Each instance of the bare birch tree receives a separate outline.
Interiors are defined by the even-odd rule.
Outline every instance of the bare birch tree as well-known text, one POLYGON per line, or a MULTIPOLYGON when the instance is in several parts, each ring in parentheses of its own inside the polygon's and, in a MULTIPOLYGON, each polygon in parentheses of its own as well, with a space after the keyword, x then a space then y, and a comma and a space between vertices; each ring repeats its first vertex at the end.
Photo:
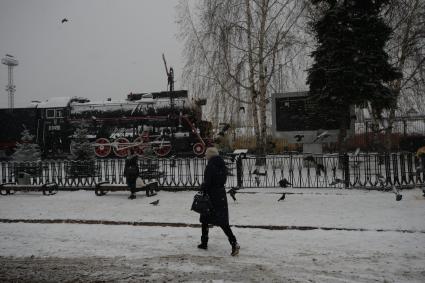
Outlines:
POLYGON ((403 73, 403 77, 394 81, 391 85, 392 90, 398 97, 398 104, 388 112, 388 122, 386 126, 386 145, 387 150, 391 150, 391 137, 392 129, 397 110, 404 115, 411 107, 423 113, 425 109, 424 105, 425 85, 425 1, 421 0, 393 0, 389 6, 385 15, 393 30, 393 36, 388 45, 388 49, 394 65, 403 73))
POLYGON ((192 90, 203 96, 215 96, 217 102, 230 106, 232 101, 234 105, 249 104, 251 111, 252 121, 257 143, 258 152, 265 152, 267 133, 267 104, 272 79, 276 76, 277 66, 283 67, 291 65, 282 59, 292 57, 305 44, 299 24, 301 17, 305 10, 306 2, 298 0, 218 0, 214 1, 202 0, 192 7, 187 0, 182 0, 178 6, 179 14, 179 23, 181 30, 181 38, 185 43, 185 53, 186 63, 184 71, 185 81, 189 83, 192 90))

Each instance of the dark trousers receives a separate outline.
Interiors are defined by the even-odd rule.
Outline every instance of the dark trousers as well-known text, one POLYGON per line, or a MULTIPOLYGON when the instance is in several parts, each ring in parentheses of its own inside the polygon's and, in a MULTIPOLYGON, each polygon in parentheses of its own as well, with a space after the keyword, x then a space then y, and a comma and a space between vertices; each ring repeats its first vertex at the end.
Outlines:
MULTIPOLYGON (((236 238, 233 233, 229 225, 228 224, 226 225, 220 225, 221 228, 227 237, 231 245, 233 245, 237 242, 236 238)), ((207 243, 208 241, 208 235, 209 229, 208 224, 204 223, 202 223, 202 235, 201 240, 203 243, 207 243)))
POLYGON ((136 179, 128 179, 127 177, 127 184, 131 192, 131 194, 135 194, 136 190, 136 179))

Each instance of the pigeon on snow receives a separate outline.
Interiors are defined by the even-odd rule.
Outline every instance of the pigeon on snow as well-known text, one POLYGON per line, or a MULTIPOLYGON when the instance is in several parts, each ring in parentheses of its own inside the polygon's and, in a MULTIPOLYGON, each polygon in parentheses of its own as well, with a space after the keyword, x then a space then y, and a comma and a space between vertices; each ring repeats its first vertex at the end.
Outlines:
POLYGON ((279 201, 284 200, 286 196, 286 193, 281 194, 283 195, 277 200, 279 201))
POLYGON ((280 187, 285 188, 289 186, 293 186, 292 185, 286 178, 283 178, 283 179, 279 181, 279 183, 280 187))
POLYGON ((342 183, 344 183, 344 180, 338 178, 334 178, 336 179, 329 184, 331 186, 332 186, 342 183))

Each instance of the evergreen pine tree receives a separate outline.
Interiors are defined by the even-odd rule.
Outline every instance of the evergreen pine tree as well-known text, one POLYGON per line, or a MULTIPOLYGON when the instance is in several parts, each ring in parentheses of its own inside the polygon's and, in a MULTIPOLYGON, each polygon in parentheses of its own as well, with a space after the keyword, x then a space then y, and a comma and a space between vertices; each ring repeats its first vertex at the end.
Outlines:
POLYGON ((12 156, 12 159, 18 163, 14 163, 14 171, 15 177, 17 182, 24 184, 29 184, 30 180, 25 178, 25 173, 33 176, 41 174, 41 163, 38 161, 41 161, 41 153, 38 145, 32 142, 33 141, 33 137, 26 128, 21 134, 21 142, 17 144, 16 150, 12 156))
POLYGON ((32 142, 33 141, 33 137, 26 128, 25 128, 21 134, 21 142, 17 144, 16 150, 12 156, 12 159, 16 161, 22 162, 35 161, 40 161, 41 159, 41 153, 38 145, 32 142))
POLYGON ((72 142, 71 148, 72 148, 71 152, 74 160, 94 160, 95 158, 95 154, 92 146, 90 142, 87 137, 88 133, 88 131, 85 125, 81 125, 75 130, 74 134, 74 138, 72 142))
POLYGON ((73 177, 94 177, 96 172, 95 154, 92 146, 88 138, 88 130, 85 124, 81 124, 74 132, 74 138, 71 143, 71 152, 73 156, 73 160, 70 165, 69 169, 68 174, 73 177))
POLYGON ((381 17, 380 12, 383 6, 389 2, 388 0, 315 0, 311 1, 324 13, 313 25, 318 43, 317 49, 311 54, 315 62, 308 72, 307 82, 310 87, 310 96, 317 101, 322 112, 324 108, 338 119, 341 131, 340 141, 346 129, 350 106, 362 106, 370 103, 372 107, 375 117, 380 118, 382 111, 395 105, 397 96, 391 92, 387 84, 402 75, 388 63, 388 56, 384 49, 385 45, 389 38, 391 30, 381 17))

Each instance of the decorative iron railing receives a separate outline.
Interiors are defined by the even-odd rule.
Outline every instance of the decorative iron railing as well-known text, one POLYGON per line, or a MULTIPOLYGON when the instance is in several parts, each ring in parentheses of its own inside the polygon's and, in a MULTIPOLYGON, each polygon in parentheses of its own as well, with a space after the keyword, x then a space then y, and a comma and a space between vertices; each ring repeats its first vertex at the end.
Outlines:
POLYGON ((365 188, 375 188, 393 186, 407 186, 420 185, 425 182, 423 164, 411 153, 392 153, 380 155, 376 154, 342 155, 335 154, 323 155, 299 155, 277 156, 267 156, 265 159, 265 166, 259 166, 255 164, 261 164, 258 158, 250 157, 242 160, 243 175, 243 187, 278 187, 281 180, 286 179, 293 187, 304 188, 354 187, 365 188))
MULTIPOLYGON (((369 189, 393 186, 422 186, 425 182, 425 173, 424 168, 425 158, 419 159, 412 153, 401 153, 379 154, 340 155, 336 154, 310 155, 297 154, 262 156, 229 156, 225 158, 229 169, 229 174, 226 187, 242 186, 248 188, 263 187, 267 188, 280 186, 280 181, 285 179, 296 188, 351 188, 356 187, 369 189)), ((20 181, 25 178, 32 184, 40 184, 50 182, 56 182, 61 189, 73 189, 94 187, 97 183, 106 181, 112 184, 125 184, 126 180, 123 175, 125 160, 121 159, 101 159, 93 161, 77 162, 73 161, 57 160, 34 162, 0 162, 0 179, 1 183, 20 181)), ((201 158, 162 158, 158 159, 139 159, 142 178, 149 180, 156 180, 161 188, 186 188, 191 189, 198 188, 203 180, 203 172, 206 165, 206 160, 201 158)))

